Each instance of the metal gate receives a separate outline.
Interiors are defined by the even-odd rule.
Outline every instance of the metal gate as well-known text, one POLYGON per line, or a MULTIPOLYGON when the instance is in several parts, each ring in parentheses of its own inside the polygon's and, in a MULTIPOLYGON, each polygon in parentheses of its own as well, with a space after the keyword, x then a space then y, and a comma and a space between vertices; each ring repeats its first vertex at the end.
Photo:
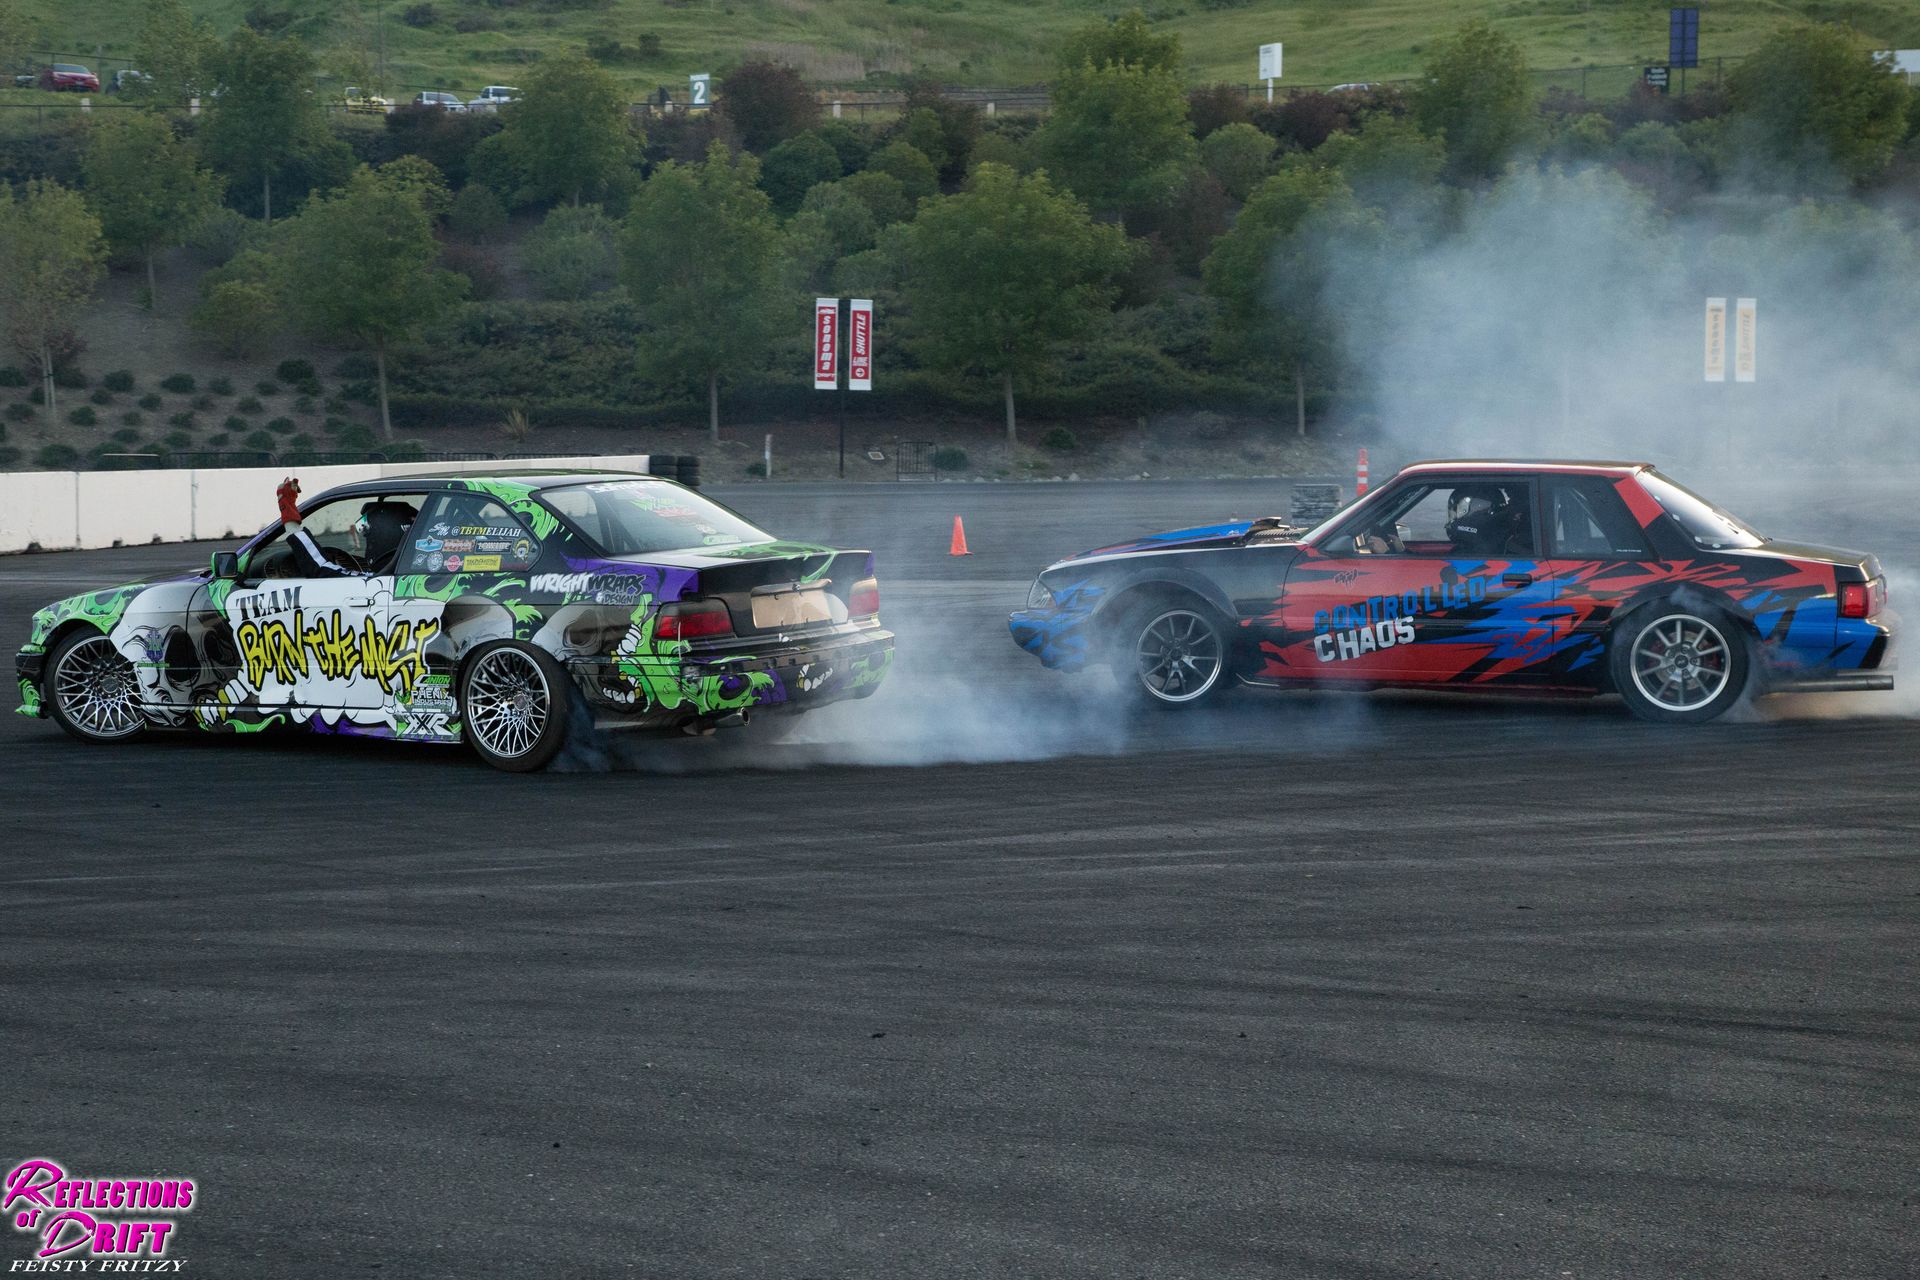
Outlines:
POLYGON ((896 478, 901 481, 918 480, 932 480, 935 476, 932 462, 933 442, 899 440, 896 444, 896 478))

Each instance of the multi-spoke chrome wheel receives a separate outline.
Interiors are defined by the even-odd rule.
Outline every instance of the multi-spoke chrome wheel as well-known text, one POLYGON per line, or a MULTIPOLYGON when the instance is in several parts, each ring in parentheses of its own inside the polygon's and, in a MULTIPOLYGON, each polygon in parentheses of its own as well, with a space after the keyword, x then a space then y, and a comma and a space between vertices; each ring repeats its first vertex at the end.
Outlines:
POLYGON ((104 634, 82 634, 62 645, 54 657, 47 685, 56 719, 82 740, 102 742, 125 739, 139 733, 146 725, 140 710, 140 685, 133 665, 104 634))
POLYGON ((544 767, 564 744, 570 706, 567 676, 557 662, 542 650, 516 641, 503 641, 484 646, 469 660, 461 679, 460 706, 466 739, 489 764, 510 771, 532 771, 544 767))
POLYGON ((1140 684, 1147 694, 1159 701, 1172 704, 1190 703, 1204 697, 1220 681, 1224 664, 1224 645, 1219 631, 1210 617, 1190 608, 1172 608, 1149 618, 1139 631, 1134 648, 1135 673, 1140 684))
POLYGON ((1615 630, 1611 658, 1614 685, 1634 712, 1644 718, 1665 721, 1701 721, 1714 718, 1732 706, 1745 692, 1750 667, 1746 636, 1732 619, 1712 608, 1691 609, 1668 604, 1636 612, 1615 630))
POLYGON ((1663 616, 1645 627, 1635 641, 1631 658, 1633 678, 1638 690, 1653 703, 1673 711, 1690 711, 1705 706, 1724 691, 1731 673, 1732 651, 1726 637, 1712 623, 1693 615, 1677 614, 1663 616))
POLYGON ((499 647, 478 658, 467 679, 464 712, 467 731, 491 753, 507 760, 527 755, 543 737, 551 710, 552 693, 544 672, 532 656, 515 648, 499 647))

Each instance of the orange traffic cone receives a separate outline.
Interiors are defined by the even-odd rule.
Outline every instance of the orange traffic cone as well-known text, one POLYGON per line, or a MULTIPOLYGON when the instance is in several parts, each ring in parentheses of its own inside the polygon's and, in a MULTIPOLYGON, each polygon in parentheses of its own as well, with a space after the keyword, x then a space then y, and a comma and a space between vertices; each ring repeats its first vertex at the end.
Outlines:
POLYGON ((954 520, 950 546, 950 556, 967 556, 971 554, 967 546, 962 520, 960 516, 956 515, 954 520))

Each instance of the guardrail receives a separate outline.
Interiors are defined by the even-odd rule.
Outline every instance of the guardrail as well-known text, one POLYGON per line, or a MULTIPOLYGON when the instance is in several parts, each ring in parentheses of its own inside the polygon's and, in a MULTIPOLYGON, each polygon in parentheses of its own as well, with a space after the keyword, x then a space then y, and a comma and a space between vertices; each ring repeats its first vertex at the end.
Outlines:
MULTIPOLYGON (((274 489, 289 470, 284 464, 267 467, 118 471, 0 473, 0 552, 82 549, 244 537, 268 525, 275 517, 274 489)), ((472 462, 394 462, 300 467, 297 472, 308 494, 353 481, 454 470, 483 472, 496 469, 497 459, 472 462)), ((651 473, 649 454, 605 456, 579 455, 527 459, 544 467, 651 473)))

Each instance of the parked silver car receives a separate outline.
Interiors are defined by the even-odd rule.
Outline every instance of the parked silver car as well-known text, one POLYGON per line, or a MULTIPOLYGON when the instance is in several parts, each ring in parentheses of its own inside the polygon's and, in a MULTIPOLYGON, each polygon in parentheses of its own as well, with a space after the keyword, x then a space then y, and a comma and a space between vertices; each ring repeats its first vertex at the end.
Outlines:
POLYGON ((452 112, 464 112, 468 110, 467 104, 453 93, 438 91, 423 91, 417 94, 411 105, 418 107, 440 108, 452 112))

